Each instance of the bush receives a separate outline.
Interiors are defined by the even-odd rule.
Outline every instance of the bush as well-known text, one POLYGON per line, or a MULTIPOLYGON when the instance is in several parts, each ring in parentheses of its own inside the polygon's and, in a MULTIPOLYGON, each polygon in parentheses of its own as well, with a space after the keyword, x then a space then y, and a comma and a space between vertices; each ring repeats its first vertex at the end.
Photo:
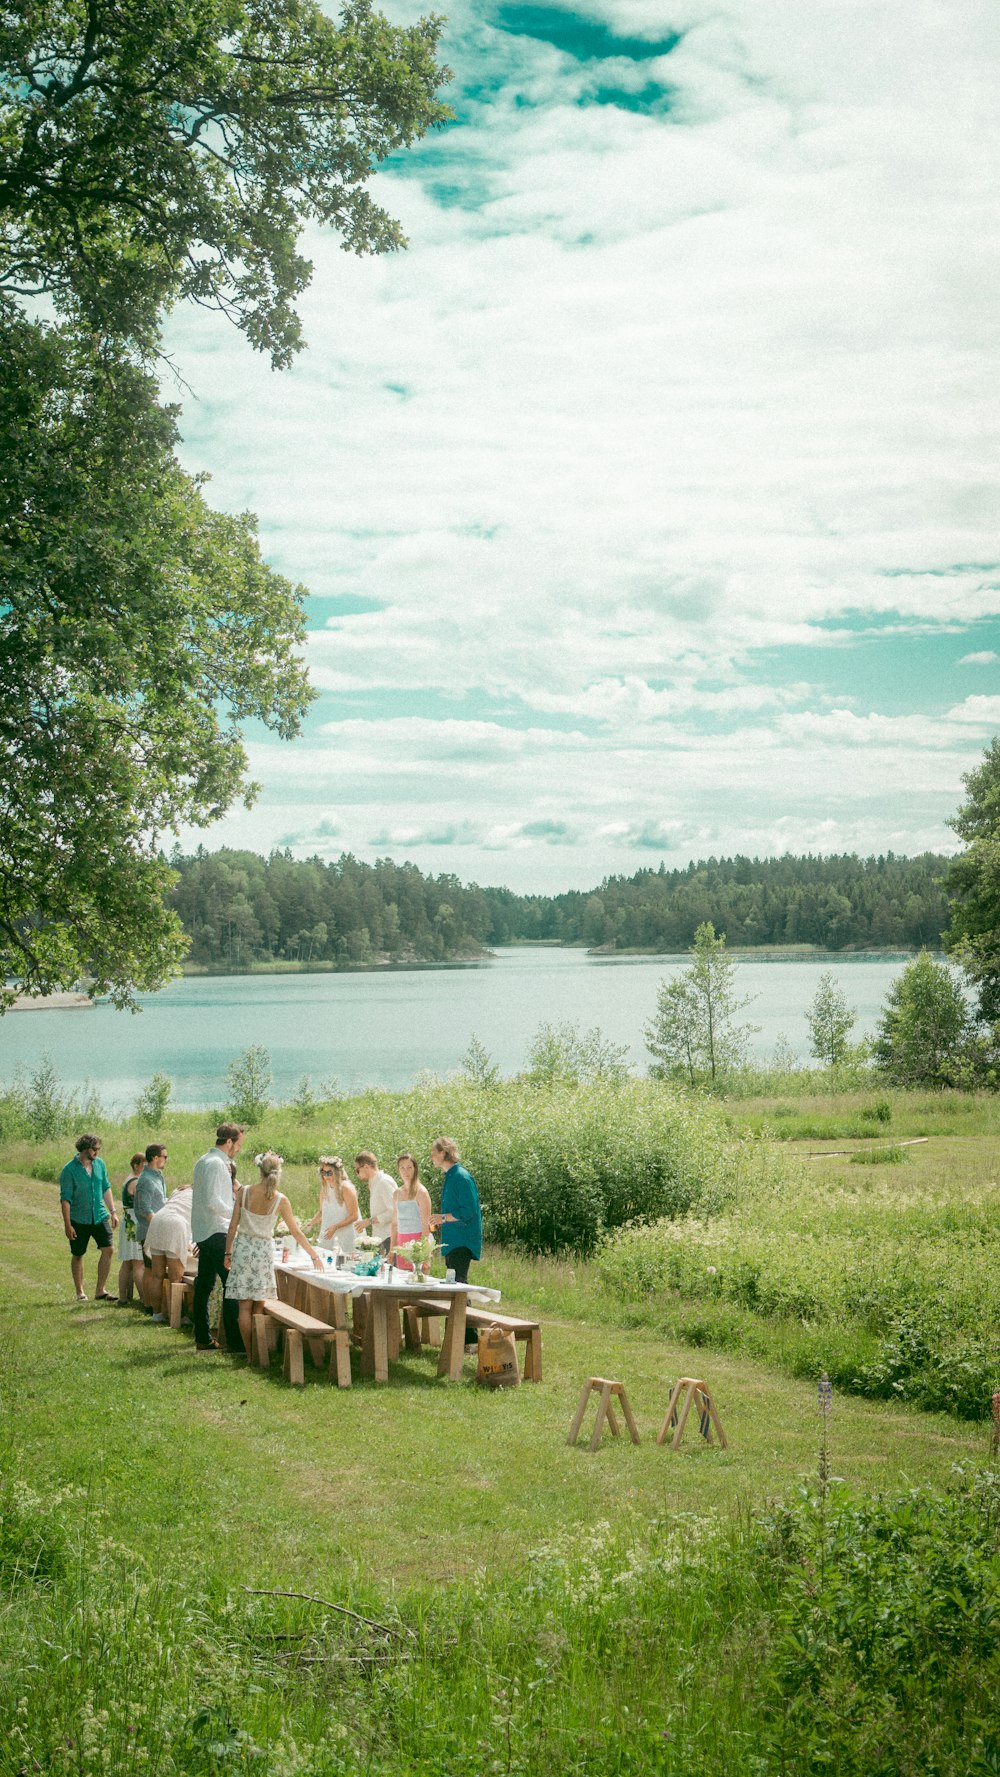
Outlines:
POLYGON ((1000 1745, 994 1701, 997 1624, 1000 1619, 1000 1563, 997 1556, 998 1476, 987 1473, 971 1482, 961 1474, 948 1494, 913 1488, 892 1498, 858 1499, 845 1490, 807 1495, 799 1504, 771 1509, 755 1526, 757 1571, 769 1621, 761 1674, 770 1753, 760 1769, 804 1772, 835 1771, 845 1777, 899 1777, 899 1772, 984 1773, 1000 1769, 1000 1745))
MULTIPOLYGON (((655 1083, 633 1079, 620 1084, 605 1081, 586 1086, 526 1086, 525 1081, 507 1080, 484 1092, 466 1080, 440 1083, 402 1094, 370 1093, 338 1103, 315 1149, 350 1155, 362 1147, 372 1148, 385 1162, 404 1147, 425 1156, 437 1135, 452 1135, 478 1184, 489 1239, 538 1251, 591 1251, 603 1231, 633 1219, 683 1214, 693 1207, 709 1213, 732 1201, 744 1177, 767 1171, 772 1163, 760 1141, 733 1139, 717 1106, 655 1083)), ((436 1196, 437 1179, 426 1180, 436 1196)))
POLYGON ((173 1084, 169 1076, 160 1071, 156 1071, 137 1097, 135 1109, 139 1120, 156 1128, 163 1122, 172 1094, 173 1084))

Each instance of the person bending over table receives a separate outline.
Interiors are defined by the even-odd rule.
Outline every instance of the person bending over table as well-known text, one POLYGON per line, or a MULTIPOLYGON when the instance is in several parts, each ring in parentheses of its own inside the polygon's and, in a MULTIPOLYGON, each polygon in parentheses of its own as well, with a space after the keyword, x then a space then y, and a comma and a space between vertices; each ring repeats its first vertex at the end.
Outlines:
POLYGON ((172 1284, 182 1282, 191 1244, 192 1187, 186 1186, 174 1192, 165 1205, 151 1216, 145 1241, 144 1252, 149 1259, 151 1268, 147 1275, 150 1297, 155 1309, 153 1320, 162 1322, 168 1318, 162 1311, 163 1283, 167 1277, 172 1284))
POLYGON ((274 1229, 280 1216, 294 1238, 308 1253, 315 1269, 322 1271, 323 1262, 297 1223, 287 1198, 279 1189, 283 1160, 271 1150, 255 1157, 260 1179, 256 1185, 240 1188, 226 1239, 225 1263, 229 1272, 226 1290, 227 1298, 239 1304, 239 1327, 248 1361, 252 1361, 252 1331, 254 1315, 262 1310, 263 1302, 277 1294, 274 1266, 274 1229))
POLYGON ((435 1140, 431 1152, 432 1164, 443 1173, 441 1212, 431 1217, 431 1226, 440 1230, 441 1247, 446 1267, 454 1270, 456 1282, 467 1283, 470 1262, 480 1259, 482 1244, 482 1219, 478 1191, 474 1178, 460 1162, 459 1150, 453 1139, 444 1137, 435 1140))
POLYGON ((321 1156, 319 1160, 320 1192, 320 1205, 318 1213, 305 1226, 305 1231, 310 1232, 319 1225, 320 1229, 318 1244, 337 1249, 351 1257, 355 1250, 355 1233, 365 1226, 361 1220, 357 1193, 347 1174, 341 1159, 336 1156, 321 1156))

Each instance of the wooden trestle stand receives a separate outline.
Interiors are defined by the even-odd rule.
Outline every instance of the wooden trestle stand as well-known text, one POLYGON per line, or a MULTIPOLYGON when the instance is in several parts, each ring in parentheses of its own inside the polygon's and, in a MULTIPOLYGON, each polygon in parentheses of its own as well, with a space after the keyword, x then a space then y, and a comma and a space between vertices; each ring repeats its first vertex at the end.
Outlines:
POLYGON ((728 1448, 727 1439, 709 1387, 704 1380, 683 1376, 672 1388, 665 1418, 657 1440, 658 1445, 663 1445, 673 1428, 674 1433, 670 1446, 674 1451, 679 1448, 692 1403, 697 1403, 700 1432, 706 1443, 711 1445, 713 1441, 713 1426, 721 1448, 728 1448))
POLYGON ((579 1435, 591 1393, 598 1392, 599 1399, 594 1427, 589 1446, 590 1451, 595 1451, 599 1446, 605 1422, 610 1426, 613 1436, 618 1437, 620 1428, 612 1403, 612 1397, 617 1396, 632 1442, 637 1445, 640 1441, 638 1429, 623 1385, 620 1381, 597 1377, 589 1377, 583 1388, 567 1441, 571 1445, 575 1444, 579 1435))

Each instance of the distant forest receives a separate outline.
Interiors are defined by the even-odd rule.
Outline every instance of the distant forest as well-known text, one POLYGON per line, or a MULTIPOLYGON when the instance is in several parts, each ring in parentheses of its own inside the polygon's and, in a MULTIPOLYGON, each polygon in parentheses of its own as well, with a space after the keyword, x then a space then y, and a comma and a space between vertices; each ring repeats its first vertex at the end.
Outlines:
POLYGON ((949 916, 942 880, 950 860, 932 853, 915 858, 855 856, 707 859, 674 871, 642 869, 633 876, 608 878, 598 889, 543 896, 463 884, 453 875, 426 876, 413 864, 379 860, 370 866, 347 854, 332 862, 294 859, 286 850, 264 858, 248 851, 200 849, 195 856, 174 855, 169 862, 180 878, 168 895, 191 939, 190 962, 230 970, 281 960, 341 967, 470 959, 493 946, 527 940, 653 952, 682 952, 692 943, 696 926, 709 920, 732 947, 807 944, 834 951, 849 949, 938 947, 949 916))

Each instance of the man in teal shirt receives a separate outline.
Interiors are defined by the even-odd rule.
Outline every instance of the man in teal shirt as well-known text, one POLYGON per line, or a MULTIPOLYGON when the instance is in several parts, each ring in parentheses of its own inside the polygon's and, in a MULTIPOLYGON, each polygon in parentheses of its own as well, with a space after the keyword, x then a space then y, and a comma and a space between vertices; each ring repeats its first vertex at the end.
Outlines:
POLYGON ((66 1236, 70 1244, 72 1276, 77 1302, 85 1302, 83 1258, 92 1238, 99 1251, 96 1300, 107 1301, 114 1300, 105 1287, 113 1253, 112 1231, 119 1225, 105 1164, 99 1154, 102 1143, 95 1135, 83 1134, 75 1142, 76 1155, 60 1173, 60 1199, 66 1236))
POLYGON ((482 1244, 482 1217, 477 1187, 474 1178, 460 1163, 460 1156, 456 1143, 450 1138, 437 1138, 432 1147, 431 1156, 433 1165, 443 1173, 441 1214, 431 1217, 431 1225, 439 1229, 442 1250, 446 1266, 454 1271, 456 1282, 467 1283, 470 1261, 480 1259, 482 1244))

